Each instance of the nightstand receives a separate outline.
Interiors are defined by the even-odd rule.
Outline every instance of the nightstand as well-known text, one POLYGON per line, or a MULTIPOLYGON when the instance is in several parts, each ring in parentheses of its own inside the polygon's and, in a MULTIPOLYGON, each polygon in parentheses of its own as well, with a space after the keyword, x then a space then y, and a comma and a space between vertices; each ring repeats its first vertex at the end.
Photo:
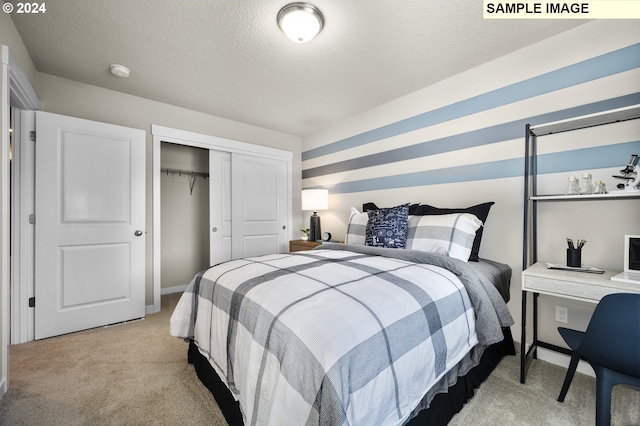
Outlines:
POLYGON ((314 241, 298 240, 291 240, 289 244, 289 252, 293 252, 310 250, 322 244, 322 243, 314 241))

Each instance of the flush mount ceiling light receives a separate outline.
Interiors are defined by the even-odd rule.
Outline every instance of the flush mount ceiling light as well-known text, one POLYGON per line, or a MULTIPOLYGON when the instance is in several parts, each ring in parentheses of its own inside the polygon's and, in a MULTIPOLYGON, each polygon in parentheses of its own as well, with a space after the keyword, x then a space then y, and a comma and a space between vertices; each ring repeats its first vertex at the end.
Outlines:
POLYGON ((130 73, 130 70, 126 67, 122 65, 116 64, 112 64, 111 66, 110 64, 110 69, 111 73, 118 77, 125 78, 129 77, 130 73))
POLYGON ((297 43, 306 43, 315 37, 323 28, 324 20, 322 13, 315 6, 305 3, 292 3, 283 7, 279 12, 277 16, 278 25, 288 38, 297 43))

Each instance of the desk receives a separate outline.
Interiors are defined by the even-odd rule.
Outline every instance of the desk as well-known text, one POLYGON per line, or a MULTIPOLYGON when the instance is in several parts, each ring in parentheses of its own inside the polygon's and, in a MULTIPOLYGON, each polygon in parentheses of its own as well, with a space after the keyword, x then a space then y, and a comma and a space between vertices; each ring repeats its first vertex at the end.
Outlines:
POLYGON ((596 304, 607 294, 623 292, 640 293, 640 286, 635 284, 613 281, 611 277, 617 275, 618 271, 614 271, 598 274, 548 269, 544 262, 538 262, 523 271, 522 277, 521 366, 520 382, 525 383, 529 362, 529 357, 537 358, 536 347, 540 347, 571 355, 571 350, 538 340, 537 319, 538 295, 542 294, 596 304), (526 349, 527 292, 533 292, 533 340, 527 353, 526 349))

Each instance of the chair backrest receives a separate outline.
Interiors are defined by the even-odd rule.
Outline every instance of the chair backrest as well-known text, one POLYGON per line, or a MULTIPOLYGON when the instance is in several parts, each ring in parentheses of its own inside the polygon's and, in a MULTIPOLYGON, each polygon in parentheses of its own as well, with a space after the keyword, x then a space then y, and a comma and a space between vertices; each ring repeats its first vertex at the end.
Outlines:
POLYGON ((588 326, 582 343, 576 350, 587 360, 607 368, 635 377, 640 377, 640 294, 626 293, 618 293, 608 295, 601 299, 595 310, 588 326))

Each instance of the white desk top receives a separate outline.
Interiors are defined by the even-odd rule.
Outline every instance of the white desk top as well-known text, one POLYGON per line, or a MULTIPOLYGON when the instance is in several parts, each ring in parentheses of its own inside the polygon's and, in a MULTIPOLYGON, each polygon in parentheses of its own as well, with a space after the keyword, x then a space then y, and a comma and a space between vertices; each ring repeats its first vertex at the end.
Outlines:
POLYGON ((640 293, 640 285, 636 284, 611 280, 611 277, 618 275, 621 271, 606 271, 602 274, 548 269, 545 262, 539 262, 522 271, 522 290, 568 298, 594 303, 596 303, 606 294, 621 292, 627 292, 640 293))

